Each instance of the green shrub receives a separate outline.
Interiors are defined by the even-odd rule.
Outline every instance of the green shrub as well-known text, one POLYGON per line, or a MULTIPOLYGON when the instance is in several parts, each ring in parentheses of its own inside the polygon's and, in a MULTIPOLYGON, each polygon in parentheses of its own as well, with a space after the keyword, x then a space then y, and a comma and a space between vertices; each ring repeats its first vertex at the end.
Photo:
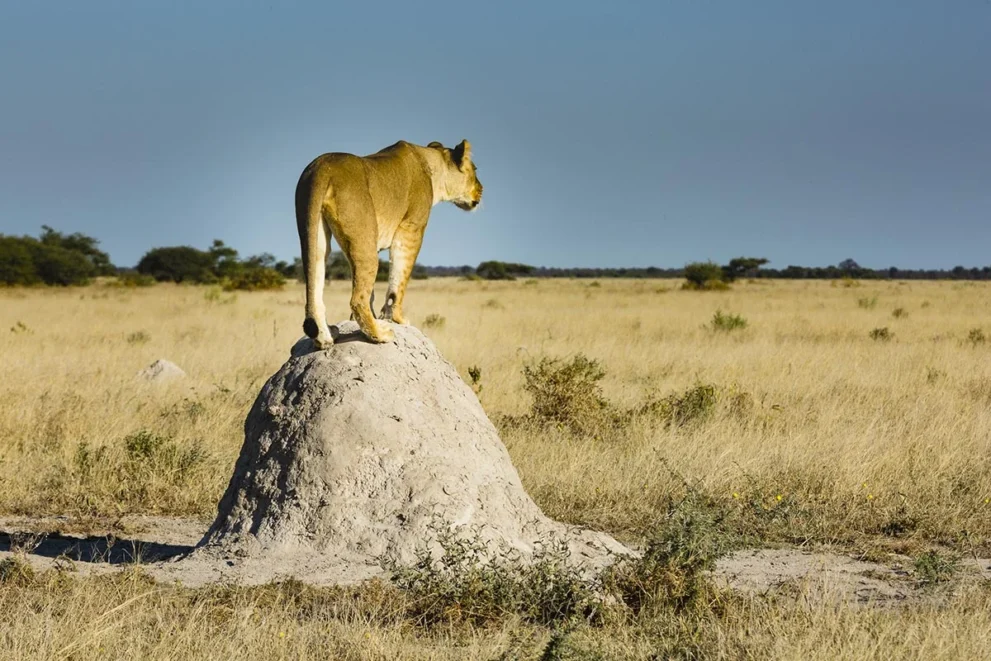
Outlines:
POLYGON ((903 308, 899 307, 894 309, 892 313, 892 316, 897 319, 904 318, 908 316, 908 312, 903 308))
POLYGON ((969 331, 968 336, 968 340, 973 346, 982 345, 986 342, 986 337, 984 331, 980 328, 974 328, 969 331))
POLYGON ((724 314, 718 309, 712 318, 711 325, 712 329, 718 331, 729 331, 747 328, 748 322, 741 315, 724 314))
POLYGON ((443 554, 436 560, 427 549, 421 549, 413 567, 393 567, 393 583, 408 593, 406 616, 423 625, 469 624, 475 626, 489 625, 509 617, 519 617, 525 622, 547 626, 575 620, 594 620, 602 606, 601 598, 579 571, 568 563, 569 554, 566 540, 538 544, 529 563, 516 552, 500 548, 495 550, 478 537, 459 537, 441 524, 435 538, 443 554))
POLYGON ((719 398, 719 392, 716 386, 711 384, 697 384, 680 393, 673 393, 659 400, 650 400, 632 410, 630 414, 652 416, 678 427, 699 423, 708 420, 714 414, 719 398))
POLYGON ((238 270, 225 279, 223 286, 224 291, 242 290, 246 291, 269 290, 280 289, 284 286, 286 281, 284 275, 274 268, 268 267, 246 267, 238 270))
POLYGON ((531 416, 538 421, 562 425, 577 433, 589 432, 603 422, 603 414, 608 411, 608 405, 602 394, 599 382, 606 375, 599 363, 580 353, 569 361, 543 357, 539 362, 525 365, 523 369, 524 389, 532 398, 531 416))
POLYGON ((717 264, 708 260, 708 262, 698 262, 690 263, 685 266, 684 272, 686 283, 682 286, 686 289, 707 290, 714 290, 727 289, 728 286, 724 280, 724 270, 717 264))
POLYGON ((666 608, 685 609, 704 603, 713 591, 705 574, 714 568, 716 561, 736 545, 736 539, 727 531, 726 518, 728 513, 695 489, 689 489, 688 494, 680 501, 669 506, 665 517, 648 536, 646 546, 641 557, 622 560, 607 571, 603 581, 609 592, 618 596, 636 614, 648 609, 666 608))
POLYGON ((924 585, 931 585, 948 582, 956 575, 960 568, 959 561, 956 557, 942 554, 934 550, 922 553, 914 561, 917 579, 924 585))

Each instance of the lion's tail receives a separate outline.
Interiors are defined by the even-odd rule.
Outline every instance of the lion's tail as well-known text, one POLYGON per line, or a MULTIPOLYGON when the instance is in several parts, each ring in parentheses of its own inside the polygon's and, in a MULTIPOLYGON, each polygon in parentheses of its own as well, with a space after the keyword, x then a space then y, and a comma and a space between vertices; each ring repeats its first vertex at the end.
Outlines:
POLYGON ((311 166, 303 171, 297 185, 295 197, 295 208, 306 291, 305 319, 303 325, 304 333, 310 338, 317 338, 319 330, 318 315, 319 300, 318 285, 322 285, 325 277, 325 259, 328 240, 322 217, 320 187, 316 181, 318 168, 311 166))

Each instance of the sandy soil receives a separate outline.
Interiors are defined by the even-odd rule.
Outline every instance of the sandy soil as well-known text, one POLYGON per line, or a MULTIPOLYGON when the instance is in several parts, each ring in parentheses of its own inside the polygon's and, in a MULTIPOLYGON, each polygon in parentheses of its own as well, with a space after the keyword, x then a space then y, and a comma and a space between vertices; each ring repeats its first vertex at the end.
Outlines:
MULTIPOLYGON (((115 520, 60 517, 0 517, 0 561, 17 554, 38 570, 59 568, 83 575, 106 574, 138 563, 156 579, 169 582, 180 578, 173 569, 175 560, 192 550, 208 528, 209 522, 195 519, 143 516, 128 516, 115 520)), ((792 596, 874 606, 908 604, 938 597, 938 593, 925 589, 914 575, 912 559, 894 554, 884 563, 859 560, 841 553, 811 552, 794 549, 749 549, 734 553, 722 559, 712 575, 717 583, 747 594, 792 596)), ((972 558, 961 560, 960 581, 991 580, 991 559, 972 558)), ((222 567, 197 577, 183 576, 186 585, 225 580, 222 567)))

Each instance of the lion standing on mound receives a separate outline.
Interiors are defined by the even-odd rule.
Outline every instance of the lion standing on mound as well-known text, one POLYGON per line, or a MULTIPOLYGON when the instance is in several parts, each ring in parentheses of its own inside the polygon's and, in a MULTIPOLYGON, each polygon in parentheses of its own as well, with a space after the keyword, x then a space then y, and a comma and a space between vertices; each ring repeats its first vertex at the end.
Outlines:
POLYGON ((352 275, 351 312, 364 334, 374 342, 390 342, 393 338, 393 331, 375 319, 371 307, 371 299, 378 269, 378 251, 390 248, 390 268, 387 298, 378 318, 406 324, 402 311, 405 290, 420 249, 432 205, 449 200, 463 210, 474 210, 480 202, 483 188, 476 175, 468 141, 464 140, 451 150, 435 141, 424 147, 401 141, 374 154, 362 157, 344 153, 328 153, 315 158, 303 171, 296 188, 295 205, 306 287, 304 332, 322 349, 333 345, 333 339, 327 326, 323 292, 327 251, 331 233, 350 263, 352 275))

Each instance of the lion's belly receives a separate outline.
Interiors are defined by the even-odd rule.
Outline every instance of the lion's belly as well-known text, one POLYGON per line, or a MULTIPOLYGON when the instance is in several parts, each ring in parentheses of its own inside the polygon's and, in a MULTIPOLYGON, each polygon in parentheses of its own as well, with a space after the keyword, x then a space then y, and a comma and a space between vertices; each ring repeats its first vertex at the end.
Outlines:
POLYGON ((377 225, 378 225, 377 250, 379 251, 387 249, 392 246, 398 223, 387 221, 379 218, 377 225))

